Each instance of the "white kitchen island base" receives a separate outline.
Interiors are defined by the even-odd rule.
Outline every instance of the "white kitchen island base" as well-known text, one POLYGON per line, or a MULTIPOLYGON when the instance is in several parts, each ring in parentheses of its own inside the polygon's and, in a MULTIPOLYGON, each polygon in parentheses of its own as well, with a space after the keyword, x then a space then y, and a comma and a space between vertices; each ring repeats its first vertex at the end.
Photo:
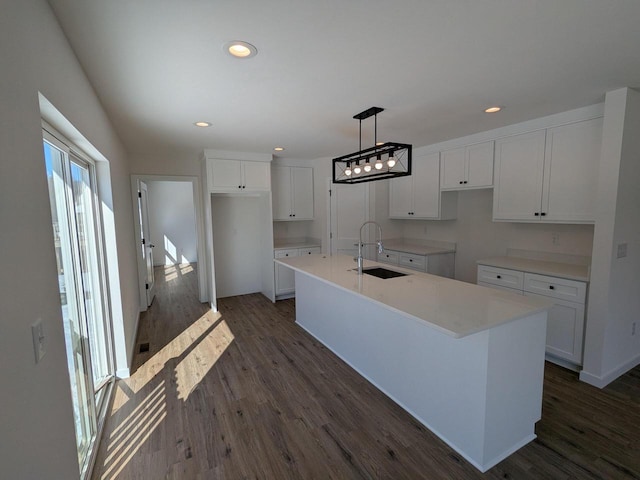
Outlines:
MULTIPOLYGON (((546 323, 547 312, 539 309, 528 315, 458 338, 442 332, 422 320, 294 268, 296 287, 296 322, 443 440, 478 469, 484 472, 535 438, 534 428, 541 415, 546 323)), ((492 314, 483 310, 478 315, 492 314)))

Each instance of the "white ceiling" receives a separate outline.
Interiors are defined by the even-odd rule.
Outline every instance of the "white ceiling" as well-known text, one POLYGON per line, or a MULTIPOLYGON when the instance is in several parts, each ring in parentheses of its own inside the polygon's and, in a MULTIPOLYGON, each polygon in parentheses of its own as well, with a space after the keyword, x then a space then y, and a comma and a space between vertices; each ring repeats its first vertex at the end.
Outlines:
MULTIPOLYGON (((275 145, 287 148, 277 156, 295 159, 332 157, 358 150, 358 123, 352 116, 374 105, 386 108, 378 117, 378 139, 421 146, 602 101, 606 92, 623 86, 640 87, 640 0, 305 0, 108 0, 48 0, 129 153, 181 152, 194 155, 203 148, 270 153, 275 145), (221 46, 231 40, 244 40, 258 47, 258 56, 240 61, 225 54, 221 46), (507 107, 500 114, 483 114, 484 107, 496 104, 507 107), (192 125, 197 120, 211 121, 214 126, 203 130, 192 125)), ((373 119, 363 121, 363 148, 373 145, 373 119)))

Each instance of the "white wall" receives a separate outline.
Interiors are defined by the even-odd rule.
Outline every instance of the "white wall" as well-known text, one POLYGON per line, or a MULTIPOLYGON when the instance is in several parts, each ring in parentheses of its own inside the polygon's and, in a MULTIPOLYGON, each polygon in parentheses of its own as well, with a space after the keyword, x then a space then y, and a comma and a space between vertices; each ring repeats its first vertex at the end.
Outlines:
POLYGON ((150 240, 154 245, 154 265, 172 265, 176 263, 189 263, 197 261, 196 221, 192 182, 164 181, 147 181, 149 205, 150 240))
POLYGON ((501 222, 492 222, 493 189, 458 191, 458 216, 456 220, 440 221, 396 220, 402 227, 402 237, 457 242, 455 279, 475 283, 477 260, 488 257, 505 255, 508 248, 513 248, 538 251, 591 256, 593 236, 593 225, 534 224, 501 222), (558 234, 558 241, 555 245, 553 240, 554 234, 558 234))
POLYGON ((601 164, 599 172, 597 214, 594 241, 585 347, 584 369, 580 379, 601 387, 640 362, 640 245, 640 217, 638 210, 640 203, 640 93, 631 89, 623 88, 606 94, 601 164), (627 243, 627 257, 617 258, 617 248, 620 243, 627 243), (632 336, 632 325, 636 322, 636 334, 632 336))
POLYGON ((261 196, 237 196, 211 195, 211 204, 215 270, 216 298, 259 292, 262 290, 262 283, 261 240, 264 233, 261 228, 260 215, 261 203, 265 201, 261 196))
POLYGON ((112 207, 115 236, 122 294, 114 308, 114 315, 122 324, 122 330, 130 334, 137 317, 138 306, 131 198, 126 155, 96 96, 48 5, 44 0, 2 0, 0 6, 0 63, 2 70, 0 77, 0 249, 2 257, 0 301, 0 386, 0 434, 3 440, 0 450, 1 477, 14 479, 78 478, 78 470, 69 381, 67 370, 48 193, 44 164, 39 107, 39 92, 55 106, 111 164, 100 171, 111 175, 112 195, 104 195, 105 208, 112 207), (46 354, 40 363, 35 365, 30 326, 39 318, 44 324, 46 354))

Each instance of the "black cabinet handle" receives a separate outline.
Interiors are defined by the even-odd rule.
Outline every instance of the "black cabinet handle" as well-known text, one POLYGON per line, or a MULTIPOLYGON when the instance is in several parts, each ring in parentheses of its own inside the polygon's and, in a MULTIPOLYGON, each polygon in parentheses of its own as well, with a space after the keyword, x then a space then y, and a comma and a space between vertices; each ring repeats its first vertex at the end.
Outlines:
POLYGON ((539 212, 535 212, 534 214, 535 216, 539 216, 540 215, 539 212))
POLYGON ((413 260, 411 259, 408 260, 411 262, 413 262, 413 260))
POLYGON ((239 189, 243 187, 241 186, 240 184, 238 187, 239 189))
POLYGON ((501 279, 501 275, 497 275, 496 277, 497 279, 501 279))
POLYGON ((459 184, 463 184, 464 182, 463 181, 459 181, 459 184))
POLYGON ((542 216, 546 216, 546 212, 542 212, 541 215, 542 216))
POLYGON ((463 183, 466 184, 469 182, 465 180, 463 183))
POLYGON ((549 288, 550 290, 554 290, 556 288, 552 285, 550 285, 549 288))

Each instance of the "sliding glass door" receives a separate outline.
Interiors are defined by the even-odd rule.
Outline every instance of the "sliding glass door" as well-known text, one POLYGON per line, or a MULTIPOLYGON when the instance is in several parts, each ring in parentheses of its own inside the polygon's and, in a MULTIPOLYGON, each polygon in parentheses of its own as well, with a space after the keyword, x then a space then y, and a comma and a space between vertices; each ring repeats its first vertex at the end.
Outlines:
POLYGON ((102 257, 102 241, 97 204, 94 165, 73 152, 62 142, 45 131, 44 136, 45 161, 50 197, 64 330, 74 412, 78 457, 82 473, 86 474, 101 418, 108 397, 107 393, 114 376, 111 351, 111 336, 105 278, 102 257))

